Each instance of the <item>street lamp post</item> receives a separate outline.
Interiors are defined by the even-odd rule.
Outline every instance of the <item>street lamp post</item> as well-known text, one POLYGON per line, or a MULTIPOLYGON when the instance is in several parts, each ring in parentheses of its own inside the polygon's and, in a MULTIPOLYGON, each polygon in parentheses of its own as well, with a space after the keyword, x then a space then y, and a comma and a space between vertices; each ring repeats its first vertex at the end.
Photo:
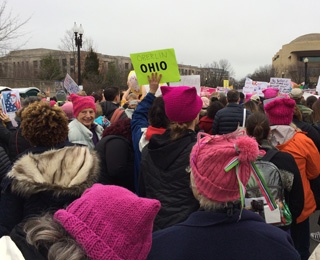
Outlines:
POLYGON ((81 68, 80 53, 80 49, 82 46, 82 36, 84 32, 81 23, 79 27, 77 25, 75 21, 74 23, 73 31, 75 35, 75 44, 77 48, 78 62, 78 85, 81 85, 81 68))
POLYGON ((305 84, 303 85, 307 86, 308 82, 308 73, 307 75, 308 71, 307 73, 308 67, 308 60, 309 62, 308 58, 304 58, 303 63, 304 61, 305 67, 305 84))

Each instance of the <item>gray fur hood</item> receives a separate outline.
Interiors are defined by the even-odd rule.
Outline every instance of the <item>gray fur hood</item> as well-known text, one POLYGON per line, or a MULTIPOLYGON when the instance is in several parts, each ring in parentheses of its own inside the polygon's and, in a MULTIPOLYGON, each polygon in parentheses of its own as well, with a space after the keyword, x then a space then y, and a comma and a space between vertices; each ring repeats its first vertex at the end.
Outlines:
POLYGON ((53 149, 40 154, 35 154, 29 153, 23 156, 17 161, 16 161, 8 175, 8 177, 12 179, 11 186, 11 191, 24 197, 29 197, 34 194, 39 192, 48 190, 53 191, 53 196, 67 195, 67 194, 79 196, 83 193, 84 190, 92 186, 97 181, 99 173, 99 161, 98 157, 94 151, 90 151, 86 146, 68 146, 57 150, 53 149))

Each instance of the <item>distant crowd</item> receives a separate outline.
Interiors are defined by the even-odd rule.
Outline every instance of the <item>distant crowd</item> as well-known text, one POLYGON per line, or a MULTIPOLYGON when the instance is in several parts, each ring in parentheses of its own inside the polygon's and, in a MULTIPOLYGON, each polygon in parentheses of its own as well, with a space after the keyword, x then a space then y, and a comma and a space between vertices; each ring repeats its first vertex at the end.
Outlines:
POLYGON ((184 86, 160 86, 161 75, 153 73, 148 76, 149 84, 148 92, 143 86, 137 94, 128 78, 128 89, 121 94, 118 87, 107 87, 102 91, 88 94, 84 91, 74 94, 59 90, 53 98, 43 93, 21 100, 22 107, 15 115, 16 127, 6 113, 0 112, 0 259, 95 259, 269 259, 320 259, 320 246, 310 253, 310 237, 320 243, 320 232, 310 233, 309 218, 320 206, 320 100, 312 94, 305 99, 303 89, 293 88, 289 94, 280 94, 278 89, 266 88, 261 95, 244 94, 232 89, 226 93, 215 92, 209 96, 200 97, 194 87, 184 86))

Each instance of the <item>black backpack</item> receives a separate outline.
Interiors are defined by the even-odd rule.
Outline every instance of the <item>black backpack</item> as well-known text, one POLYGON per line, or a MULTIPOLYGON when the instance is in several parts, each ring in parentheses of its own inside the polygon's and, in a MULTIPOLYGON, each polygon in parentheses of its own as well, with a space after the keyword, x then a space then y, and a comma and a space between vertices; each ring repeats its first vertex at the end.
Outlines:
POLYGON ((279 168, 270 161, 279 151, 275 149, 270 149, 263 157, 255 162, 256 165, 259 169, 266 183, 266 184, 278 207, 273 211, 271 211, 266 203, 257 183, 254 178, 255 177, 251 176, 246 187, 245 206, 248 209, 255 212, 264 218, 267 223, 277 226, 287 226, 291 224, 292 220, 292 216, 288 206, 285 200, 284 193, 284 189, 290 191, 293 181, 293 174, 287 171, 278 169, 279 168))

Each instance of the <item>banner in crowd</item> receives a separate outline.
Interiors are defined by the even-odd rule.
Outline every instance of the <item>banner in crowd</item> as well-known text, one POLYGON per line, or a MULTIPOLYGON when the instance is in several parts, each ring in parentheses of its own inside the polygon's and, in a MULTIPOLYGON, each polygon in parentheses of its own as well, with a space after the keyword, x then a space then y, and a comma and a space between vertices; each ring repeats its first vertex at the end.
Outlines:
POLYGON ((173 49, 168 49, 158 50, 147 52, 130 54, 130 56, 138 81, 139 85, 145 85, 149 84, 147 76, 152 74, 150 73, 156 72, 163 75, 160 83, 169 82, 180 82, 180 75, 174 49, 173 49))
POLYGON ((177 82, 170 82, 169 86, 186 86, 195 87, 197 91, 197 93, 199 96, 201 91, 200 88, 200 75, 185 75, 183 76, 179 76, 181 77, 181 81, 177 82))
POLYGON ((69 92, 68 93, 72 94, 72 93, 76 94, 77 93, 81 90, 80 88, 68 73, 67 74, 64 81, 64 85, 65 89, 69 92))
POLYGON ((14 90, 10 91, 4 91, 1 93, 2 95, 1 97, 2 109, 5 114, 14 113, 21 108, 21 104, 19 92, 17 90, 14 90))
POLYGON ((290 93, 291 89, 292 89, 291 80, 292 79, 286 78, 270 78, 270 87, 279 89, 279 93, 290 93))
POLYGON ((229 88, 229 80, 223 80, 223 87, 225 88, 229 88))
POLYGON ((250 93, 251 94, 258 94, 259 96, 263 96, 263 95, 262 91, 270 86, 268 82, 256 81, 251 80, 253 79, 247 78, 246 77, 245 85, 243 88, 243 93, 246 94, 250 93))
POLYGON ((210 96, 213 92, 217 92, 217 88, 214 88, 202 86, 200 88, 200 96, 210 97, 210 96))

